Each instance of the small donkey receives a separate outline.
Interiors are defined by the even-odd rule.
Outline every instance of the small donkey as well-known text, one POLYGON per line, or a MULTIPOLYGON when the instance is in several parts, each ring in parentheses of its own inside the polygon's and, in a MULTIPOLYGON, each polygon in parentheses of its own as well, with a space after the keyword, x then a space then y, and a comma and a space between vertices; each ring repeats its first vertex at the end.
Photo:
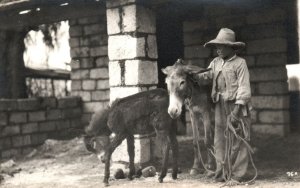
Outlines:
POLYGON ((108 108, 95 113, 89 125, 85 130, 86 134, 90 137, 100 136, 100 140, 99 145, 96 149, 91 146, 89 138, 85 136, 85 143, 88 150, 94 151, 105 165, 105 173, 104 182, 106 186, 108 185, 110 162, 111 156, 116 147, 120 145, 125 138, 127 139, 127 148, 129 156, 129 178, 130 180, 135 173, 134 160, 134 134, 148 134, 155 131, 157 136, 161 139, 162 143, 163 158, 162 165, 162 171, 159 177, 159 182, 162 183, 167 171, 168 156, 170 147, 171 146, 173 157, 173 170, 172 175, 173 179, 177 179, 178 165, 177 166, 178 150, 178 144, 176 136, 176 124, 177 120, 170 117, 167 110, 169 103, 169 99, 167 91, 160 89, 155 89, 136 94, 117 100, 108 108), (110 141, 109 136, 111 133, 115 133, 115 137, 110 141))
POLYGON ((167 75, 166 80, 165 79, 170 97, 168 112, 172 118, 177 118, 182 112, 182 107, 186 103, 190 114, 193 133, 194 155, 194 161, 193 166, 190 172, 191 175, 197 174, 201 171, 200 168, 202 159, 200 151, 199 142, 199 133, 200 125, 202 125, 201 121, 203 122, 204 128, 204 142, 206 147, 208 151, 207 160, 207 164, 203 166, 208 171, 212 170, 214 165, 214 159, 212 155, 209 151, 213 151, 213 141, 214 127, 212 123, 212 104, 210 100, 209 95, 210 90, 207 83, 199 83, 193 79, 193 75, 204 72, 208 71, 210 69, 206 69, 193 65, 184 64, 184 60, 178 59, 174 65, 162 69, 163 73, 167 75))

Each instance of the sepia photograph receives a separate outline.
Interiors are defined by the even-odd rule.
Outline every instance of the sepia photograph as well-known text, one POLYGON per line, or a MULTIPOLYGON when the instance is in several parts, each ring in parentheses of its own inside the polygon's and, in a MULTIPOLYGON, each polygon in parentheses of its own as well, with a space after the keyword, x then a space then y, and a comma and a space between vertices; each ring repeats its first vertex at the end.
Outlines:
POLYGON ((299 61, 300 47, 300 0, 0 0, 0 188, 7 188, 219 188, 223 187, 278 188, 300 188, 300 66, 299 61))

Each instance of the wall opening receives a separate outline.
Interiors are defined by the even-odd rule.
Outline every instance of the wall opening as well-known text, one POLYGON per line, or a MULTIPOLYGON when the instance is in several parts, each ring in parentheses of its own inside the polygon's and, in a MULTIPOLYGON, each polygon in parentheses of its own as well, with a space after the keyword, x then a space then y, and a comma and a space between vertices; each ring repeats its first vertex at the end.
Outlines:
POLYGON ((42 25, 38 26, 33 30, 29 31, 24 40, 25 46, 25 51, 23 55, 25 66, 27 70, 30 74, 26 76, 26 81, 27 91, 28 97, 43 97, 50 96, 61 97, 70 95, 71 85, 71 80, 66 78, 71 69, 70 64, 71 59, 70 55, 69 36, 69 26, 68 21, 63 21, 55 23, 42 25))

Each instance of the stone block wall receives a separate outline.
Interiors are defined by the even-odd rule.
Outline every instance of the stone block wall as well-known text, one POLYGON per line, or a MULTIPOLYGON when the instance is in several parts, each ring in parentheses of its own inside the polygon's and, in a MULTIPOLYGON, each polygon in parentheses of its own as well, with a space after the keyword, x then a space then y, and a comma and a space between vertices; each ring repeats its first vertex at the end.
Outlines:
POLYGON ((82 112, 81 105, 81 101, 79 97, 69 97, 61 98, 47 97, 45 98, 15 99, 0 99, 0 158, 8 158, 23 154, 27 154, 35 147, 42 144, 48 138, 56 137, 68 129, 73 128, 82 128, 80 121, 82 112))
MULTIPOLYGON (((267 8, 255 11, 246 9, 241 11, 235 8, 225 7, 219 7, 220 11, 215 11, 217 7, 214 6, 214 12, 209 4, 203 7, 203 15, 197 19, 184 21, 183 27, 184 31, 184 54, 186 61, 192 64, 197 64, 203 67, 207 67, 212 59, 216 54, 214 51, 203 47, 203 44, 216 37, 220 28, 225 27, 231 28, 236 32, 237 40, 242 41, 246 43, 246 49, 242 51, 238 54, 246 59, 250 73, 252 92, 252 104, 254 108, 252 115, 252 130, 256 132, 282 136, 286 133, 289 127, 289 102, 286 66, 288 59, 288 44, 287 39, 288 31, 286 26, 287 16, 286 10, 281 8, 267 8)), ((187 121, 190 121, 187 113, 187 121)))
POLYGON ((72 20, 69 21, 70 27, 69 34, 70 32, 70 42, 72 62, 71 64, 72 70, 71 75, 72 85, 71 83, 72 96, 79 96, 82 98, 83 106, 82 124, 87 125, 90 120, 92 114, 98 109, 106 108, 109 102, 110 96, 108 64, 108 48, 107 46, 108 42, 107 27, 105 9, 99 11, 99 15, 72 20))

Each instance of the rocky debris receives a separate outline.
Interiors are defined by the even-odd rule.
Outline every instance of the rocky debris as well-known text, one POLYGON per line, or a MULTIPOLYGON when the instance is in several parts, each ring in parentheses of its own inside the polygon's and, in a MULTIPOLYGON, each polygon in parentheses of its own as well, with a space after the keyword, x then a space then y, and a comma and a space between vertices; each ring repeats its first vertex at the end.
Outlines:
POLYGON ((2 169, 8 169, 13 167, 17 165, 16 164, 14 160, 12 159, 9 160, 0 164, 0 169, 4 170, 2 169))
POLYGON ((37 149, 33 149, 30 153, 25 156, 25 158, 28 158, 26 159, 34 157, 37 153, 37 149))
POLYGON ((118 168, 114 173, 114 178, 117 179, 124 179, 125 177, 125 175, 122 169, 118 168))
POLYGON ((145 168, 142 170, 142 176, 146 178, 149 177, 154 177, 156 174, 156 168, 153 166, 149 166, 145 168))
POLYGON ((51 159, 49 158, 68 157, 75 155, 77 156, 84 155, 89 155, 84 146, 83 139, 78 137, 77 137, 71 140, 61 140, 47 139, 44 143, 44 144, 34 149, 28 154, 25 157, 25 159, 40 158, 51 159))
POLYGON ((22 170, 21 168, 17 168, 17 166, 14 160, 11 159, 7 161, 0 164, 0 183, 2 183, 6 177, 6 176, 10 176, 13 177, 14 175, 14 174, 18 173, 22 170))
MULTIPOLYGON (((22 162, 33 160, 46 159, 51 159, 65 161, 69 161, 71 156, 79 160, 81 156, 90 155, 86 150, 83 143, 83 139, 79 137, 69 140, 57 140, 49 139, 44 142, 44 144, 34 149, 26 155, 16 160, 11 159, 0 163, 0 183, 9 178, 13 176, 21 171, 26 171, 26 169, 21 169, 20 167, 22 162)), ((34 166, 30 166, 31 170, 38 167, 34 166)), ((39 161, 37 165, 41 165, 39 161)))

